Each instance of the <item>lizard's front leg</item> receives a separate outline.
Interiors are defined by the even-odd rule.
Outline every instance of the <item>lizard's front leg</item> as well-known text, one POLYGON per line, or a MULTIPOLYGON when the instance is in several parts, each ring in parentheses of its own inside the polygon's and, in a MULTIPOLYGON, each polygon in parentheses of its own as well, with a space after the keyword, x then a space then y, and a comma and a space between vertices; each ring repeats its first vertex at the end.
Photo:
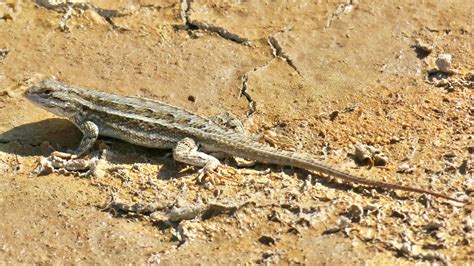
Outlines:
POLYGON ((68 157, 75 158, 80 157, 90 150, 93 145, 97 139, 99 135, 99 130, 98 126, 94 123, 90 121, 86 121, 82 122, 75 121, 74 125, 75 124, 80 130, 83 134, 83 137, 77 149, 69 153, 55 152, 54 155, 61 157, 68 157))
POLYGON ((203 152, 198 151, 198 147, 194 140, 190 138, 184 138, 178 142, 173 150, 173 158, 177 161, 185 163, 194 166, 203 167, 200 171, 198 178, 199 182, 203 176, 214 171, 217 167, 221 165, 218 159, 214 157, 203 152))

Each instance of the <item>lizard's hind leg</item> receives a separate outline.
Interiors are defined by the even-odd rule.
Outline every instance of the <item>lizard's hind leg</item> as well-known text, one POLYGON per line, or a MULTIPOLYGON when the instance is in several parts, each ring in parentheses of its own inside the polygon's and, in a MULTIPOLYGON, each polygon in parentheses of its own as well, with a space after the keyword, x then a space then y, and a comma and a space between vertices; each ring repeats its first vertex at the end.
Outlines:
POLYGON ((189 138, 184 138, 178 142, 173 151, 173 158, 177 161, 185 163, 194 166, 203 167, 200 171, 198 177, 198 181, 201 181, 202 177, 208 174, 214 174, 218 175, 215 171, 217 167, 221 165, 220 161, 216 158, 212 156, 198 150, 198 146, 193 139, 189 138))
MULTIPOLYGON (((209 119, 213 122, 221 126, 241 134, 246 135, 244 124, 239 120, 237 116, 230 112, 225 112, 217 115, 211 116, 209 119)), ((233 158, 236 163, 238 167, 250 167, 255 166, 256 162, 251 160, 247 160, 243 158, 233 156, 233 158)), ((220 152, 209 151, 208 153, 217 158, 221 159, 230 158, 227 154, 220 152)), ((202 148, 205 150, 205 147, 202 148)))

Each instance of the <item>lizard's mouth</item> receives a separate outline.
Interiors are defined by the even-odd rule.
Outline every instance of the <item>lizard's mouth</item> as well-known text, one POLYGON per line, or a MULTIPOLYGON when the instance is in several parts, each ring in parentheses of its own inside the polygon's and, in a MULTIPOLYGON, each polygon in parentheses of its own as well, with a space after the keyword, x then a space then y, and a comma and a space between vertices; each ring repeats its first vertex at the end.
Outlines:
POLYGON ((40 95, 33 93, 31 93, 31 89, 30 89, 25 92, 25 97, 31 102, 35 105, 53 113, 60 116, 64 116, 68 117, 73 114, 72 113, 67 103, 64 102, 53 98, 45 98, 40 96, 40 95))

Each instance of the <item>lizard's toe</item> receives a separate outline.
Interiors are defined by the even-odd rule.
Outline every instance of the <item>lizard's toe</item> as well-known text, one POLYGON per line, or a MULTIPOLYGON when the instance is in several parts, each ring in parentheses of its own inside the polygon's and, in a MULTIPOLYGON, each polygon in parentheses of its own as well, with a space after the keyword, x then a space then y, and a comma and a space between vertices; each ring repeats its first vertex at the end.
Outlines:
POLYGON ((218 182, 221 183, 223 179, 229 181, 234 182, 238 182, 234 180, 233 181, 233 177, 231 178, 226 175, 236 176, 237 172, 234 168, 226 165, 218 165, 218 166, 212 169, 206 167, 200 170, 198 175, 197 180, 201 184, 203 180, 205 181, 209 181, 212 185, 216 185, 218 182))
POLYGON ((220 177, 220 175, 216 170, 220 165, 220 163, 209 163, 201 169, 199 170, 197 179, 199 183, 202 183, 203 177, 210 176, 211 176, 211 180, 213 181, 213 180, 212 176, 216 176, 220 177))
POLYGON ((66 152, 55 151, 51 153, 51 156, 63 159, 75 159, 79 157, 73 153, 69 152, 70 151, 66 152))

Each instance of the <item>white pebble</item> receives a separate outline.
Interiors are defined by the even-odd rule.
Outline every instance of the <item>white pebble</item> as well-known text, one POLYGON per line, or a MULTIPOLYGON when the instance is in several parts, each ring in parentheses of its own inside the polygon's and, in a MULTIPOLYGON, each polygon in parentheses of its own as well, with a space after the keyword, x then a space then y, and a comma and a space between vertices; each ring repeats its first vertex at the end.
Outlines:
POLYGON ((449 54, 440 54, 436 60, 435 62, 439 70, 445 73, 450 73, 454 72, 451 70, 451 62, 452 56, 449 54))

